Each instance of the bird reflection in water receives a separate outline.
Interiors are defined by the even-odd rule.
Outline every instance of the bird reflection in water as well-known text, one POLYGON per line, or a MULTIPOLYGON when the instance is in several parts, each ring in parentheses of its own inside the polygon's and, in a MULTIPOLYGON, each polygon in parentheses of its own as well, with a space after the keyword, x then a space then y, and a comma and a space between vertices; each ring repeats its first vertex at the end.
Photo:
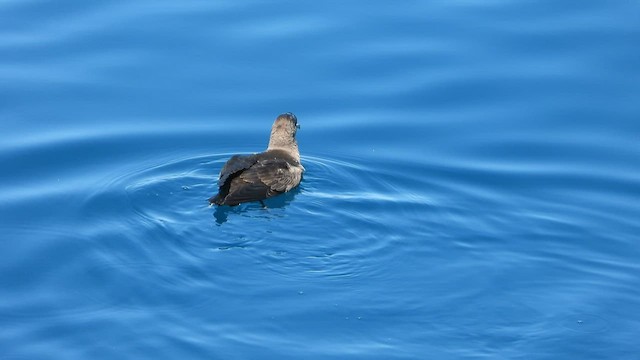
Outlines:
POLYGON ((290 191, 268 199, 264 200, 264 207, 258 202, 253 202, 234 207, 222 206, 216 206, 213 215, 217 226, 226 223, 229 215, 243 215, 251 214, 252 217, 279 217, 272 210, 277 209, 281 209, 289 205, 301 190, 302 186, 300 186, 290 191))

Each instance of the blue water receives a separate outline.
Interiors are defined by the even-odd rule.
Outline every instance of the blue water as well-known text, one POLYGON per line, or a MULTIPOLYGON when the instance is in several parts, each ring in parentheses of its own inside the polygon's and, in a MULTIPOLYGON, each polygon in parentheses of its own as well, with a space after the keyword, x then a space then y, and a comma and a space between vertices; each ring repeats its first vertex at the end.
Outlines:
POLYGON ((640 359, 640 3, 633 1, 313 1, 113 1, 93 2, 8 0, 0 2, 0 359, 640 359), (217 173, 231 154, 263 151, 275 116, 294 111, 301 125, 298 138, 306 173, 299 189, 266 202, 224 209, 210 208, 205 200, 216 192, 217 173))

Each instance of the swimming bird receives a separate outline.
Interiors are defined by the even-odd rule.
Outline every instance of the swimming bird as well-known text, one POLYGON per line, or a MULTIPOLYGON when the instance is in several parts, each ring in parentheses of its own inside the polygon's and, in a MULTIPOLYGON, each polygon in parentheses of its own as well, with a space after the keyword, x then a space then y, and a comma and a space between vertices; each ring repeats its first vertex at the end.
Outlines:
POLYGON ((248 155, 234 155, 227 161, 220 171, 218 183, 219 189, 217 194, 209 199, 209 204, 234 206, 247 202, 259 201, 265 206, 262 200, 290 191, 300 183, 304 169, 300 161, 299 151, 295 136, 299 127, 296 116, 290 112, 278 116, 272 126, 269 143, 266 151, 260 153, 248 155))

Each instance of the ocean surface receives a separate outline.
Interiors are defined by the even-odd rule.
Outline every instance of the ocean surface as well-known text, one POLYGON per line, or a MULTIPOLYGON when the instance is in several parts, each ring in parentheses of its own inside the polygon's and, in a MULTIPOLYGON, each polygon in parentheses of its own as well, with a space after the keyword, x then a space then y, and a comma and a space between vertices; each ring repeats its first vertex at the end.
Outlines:
POLYGON ((203 1, 58 1, 0 0, 0 359, 631 359, 640 359, 640 1, 470 1, 203 1), (298 140, 306 172, 299 189, 267 201, 266 210, 257 203, 217 208, 207 205, 223 163, 232 155, 264 151, 274 117, 289 110, 299 118, 298 140))

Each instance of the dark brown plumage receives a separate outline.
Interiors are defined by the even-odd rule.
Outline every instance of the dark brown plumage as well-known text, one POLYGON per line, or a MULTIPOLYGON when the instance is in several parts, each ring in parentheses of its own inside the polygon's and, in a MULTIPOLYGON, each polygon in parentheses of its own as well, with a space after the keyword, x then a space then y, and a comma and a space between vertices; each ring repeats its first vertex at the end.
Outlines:
POLYGON ((278 116, 273 125, 267 150, 261 153, 249 155, 235 155, 230 158, 221 169, 218 182, 219 192, 208 200, 212 204, 234 206, 244 202, 261 201, 265 199, 291 190, 300 183, 304 169, 300 162, 300 156, 295 136, 298 128, 297 119, 293 114, 288 113, 278 116))

